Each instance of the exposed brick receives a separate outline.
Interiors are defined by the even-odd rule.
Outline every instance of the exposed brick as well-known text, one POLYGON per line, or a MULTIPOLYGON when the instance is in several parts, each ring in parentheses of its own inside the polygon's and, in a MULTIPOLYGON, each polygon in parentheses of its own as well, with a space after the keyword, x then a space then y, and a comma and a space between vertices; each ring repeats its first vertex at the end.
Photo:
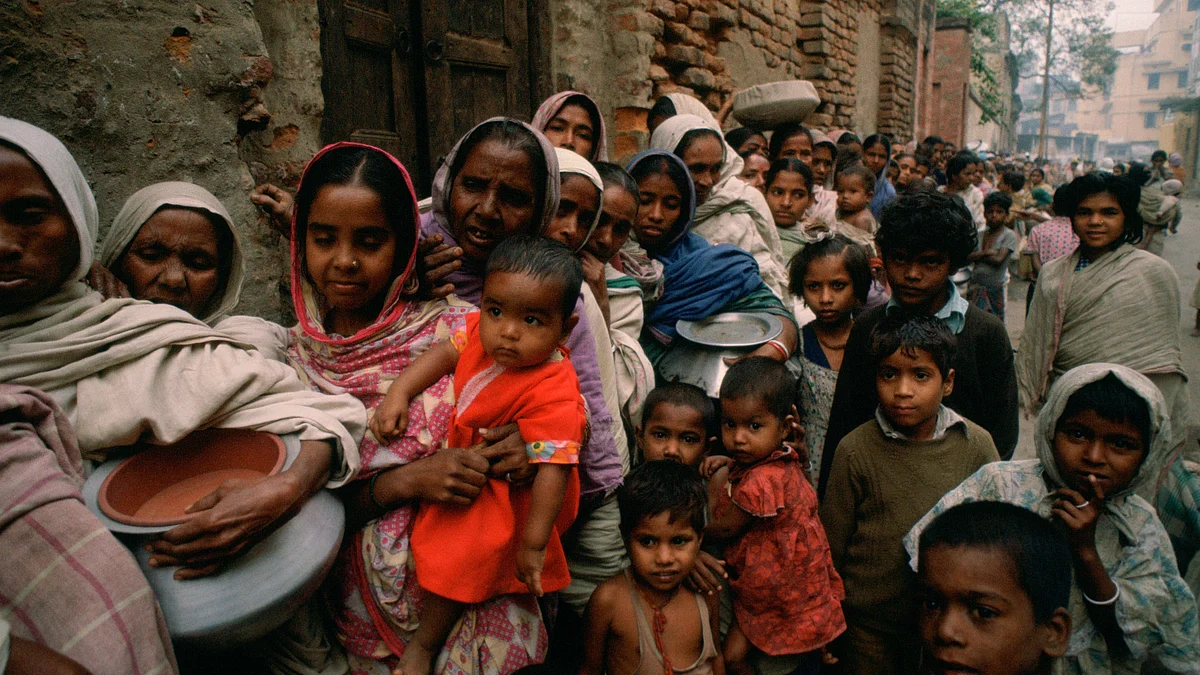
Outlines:
POLYGON ((667 59, 674 62, 700 67, 704 66, 705 62, 705 57, 703 52, 696 48, 680 45, 673 45, 667 48, 667 59))
POLYGON ((727 27, 737 25, 738 17, 736 10, 724 5, 716 5, 713 9, 710 22, 710 28, 714 29, 727 27))
POLYGON ((661 82, 669 79, 669 73, 661 66, 653 63, 650 67, 647 78, 653 82, 661 82))
POLYGON ((689 17, 688 26, 695 31, 706 32, 710 30, 710 15, 700 11, 693 11, 689 17))
POLYGON ((662 19, 667 20, 675 20, 675 3, 670 0, 650 0, 650 12, 662 19))
POLYGON ((810 55, 825 55, 830 53, 830 45, 826 40, 818 39, 804 42, 803 47, 804 53, 810 55))
POLYGON ((675 7, 674 20, 681 22, 686 22, 690 11, 689 7, 682 2, 677 2, 675 7))
POLYGON ((679 84, 701 91, 707 91, 712 89, 715 84, 715 76, 709 71, 702 68, 687 68, 678 76, 677 80, 679 84))
POLYGON ((645 129, 649 110, 644 108, 632 107, 619 107, 614 110, 614 128, 617 133, 640 130, 645 129))

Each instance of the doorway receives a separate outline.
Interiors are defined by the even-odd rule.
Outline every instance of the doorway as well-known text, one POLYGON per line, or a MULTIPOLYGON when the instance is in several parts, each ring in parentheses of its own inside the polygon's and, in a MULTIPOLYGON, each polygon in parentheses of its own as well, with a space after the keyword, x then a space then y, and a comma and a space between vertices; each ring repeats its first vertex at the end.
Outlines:
POLYGON ((499 115, 529 120, 536 105, 534 87, 549 78, 535 76, 545 52, 529 39, 546 31, 539 0, 319 0, 323 70, 322 85, 325 107, 321 130, 323 143, 350 140, 378 146, 394 154, 409 169, 419 194, 427 197, 439 160, 451 149, 455 141, 482 120, 499 115))

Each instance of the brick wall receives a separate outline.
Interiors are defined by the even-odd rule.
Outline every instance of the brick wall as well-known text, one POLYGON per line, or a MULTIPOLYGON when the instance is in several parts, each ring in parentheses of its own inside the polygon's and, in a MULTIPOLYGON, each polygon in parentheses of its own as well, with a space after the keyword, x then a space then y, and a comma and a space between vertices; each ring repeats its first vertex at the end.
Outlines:
POLYGON ((937 20, 932 72, 934 95, 930 101, 931 117, 929 133, 937 135, 962 147, 966 141, 966 120, 969 92, 971 44, 971 33, 967 18, 945 17, 937 20))
POLYGON ((646 146, 645 121, 647 108, 661 95, 679 91, 696 96, 715 111, 735 91, 754 84, 789 79, 812 81, 823 102, 807 123, 821 129, 868 126, 857 130, 868 133, 878 130, 908 139, 912 136, 918 84, 917 57, 932 37, 932 0, 610 0, 589 6, 588 0, 560 0, 555 11, 555 63, 559 88, 570 85, 598 96, 612 115, 614 157, 624 157, 646 146), (861 45, 861 34, 879 35, 878 44, 861 45), (867 114, 855 107, 864 99, 874 108, 867 114), (865 30, 859 21, 876 22, 878 30, 865 30), (605 19, 610 36, 595 35, 605 19), (872 62, 858 63, 864 53, 872 62))

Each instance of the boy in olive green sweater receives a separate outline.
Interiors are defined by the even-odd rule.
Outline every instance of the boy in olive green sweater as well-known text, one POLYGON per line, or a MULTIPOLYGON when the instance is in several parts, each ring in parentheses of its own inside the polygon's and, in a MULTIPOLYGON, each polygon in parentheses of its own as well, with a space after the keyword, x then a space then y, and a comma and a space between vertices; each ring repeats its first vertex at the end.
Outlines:
POLYGON ((936 318, 919 316, 903 320, 885 319, 871 334, 871 356, 877 365, 875 380, 879 403, 874 420, 863 424, 842 439, 833 462, 820 514, 828 537, 834 564, 843 580, 846 593, 843 607, 849 629, 832 648, 839 660, 838 672, 850 674, 915 674, 919 663, 920 639, 916 624, 915 577, 908 565, 902 539, 907 532, 944 495, 985 464, 1000 458, 988 432, 941 404, 954 388, 954 370, 949 367, 957 338, 936 318))

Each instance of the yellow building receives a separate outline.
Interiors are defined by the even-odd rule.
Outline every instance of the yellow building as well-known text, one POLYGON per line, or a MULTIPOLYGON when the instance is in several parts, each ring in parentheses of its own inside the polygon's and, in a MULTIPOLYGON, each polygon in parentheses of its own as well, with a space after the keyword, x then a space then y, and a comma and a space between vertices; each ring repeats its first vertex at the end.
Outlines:
POLYGON ((1163 111, 1160 105, 1164 100, 1186 96, 1188 92, 1188 72, 1193 48, 1193 28, 1200 5, 1200 0, 1161 0, 1154 11, 1159 15, 1150 26, 1143 30, 1115 32, 1111 44, 1120 54, 1111 85, 1102 91, 1091 91, 1078 103, 1077 122, 1079 131, 1098 134, 1101 146, 1097 154, 1118 159, 1146 159, 1153 150, 1160 148, 1170 151, 1173 139, 1163 138, 1163 131, 1173 131, 1171 113, 1163 111))

